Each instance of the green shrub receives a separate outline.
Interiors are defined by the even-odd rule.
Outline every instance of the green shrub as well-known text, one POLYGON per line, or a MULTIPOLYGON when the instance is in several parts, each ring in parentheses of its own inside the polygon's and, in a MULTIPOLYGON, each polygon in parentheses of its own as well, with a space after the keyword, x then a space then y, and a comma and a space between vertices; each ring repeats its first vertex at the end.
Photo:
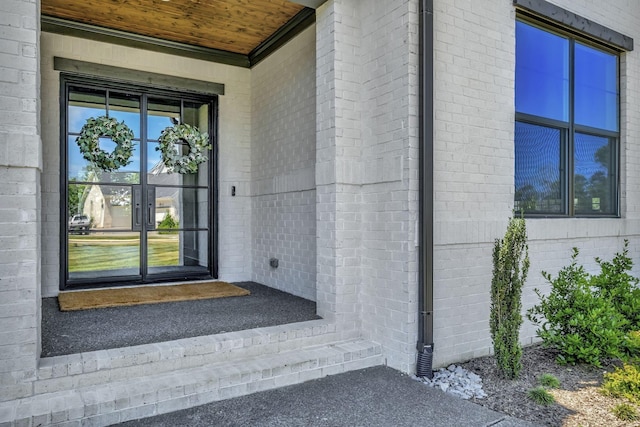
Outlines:
POLYGON ((595 289, 599 296, 609 300, 623 317, 628 320, 627 330, 636 330, 640 329, 640 288, 638 288, 639 279, 632 276, 628 273, 633 268, 633 263, 628 254, 629 241, 625 239, 624 244, 623 251, 615 255, 611 262, 603 261, 599 258, 595 258, 602 271, 597 275, 592 277, 591 284, 595 289))
POLYGON ((505 236, 502 240, 496 239, 493 252, 493 275, 491 288, 490 328, 497 365, 503 376, 509 379, 517 378, 522 367, 521 363, 522 349, 519 343, 519 331, 522 323, 521 306, 521 299, 522 289, 528 273, 529 263, 525 220, 521 218, 510 218, 505 236))
POLYGON ((551 374, 542 374, 538 379, 541 386, 545 387, 546 388, 558 388, 560 385, 558 378, 557 378, 551 374))
POLYGON ((606 395, 607 394, 616 397, 624 397, 634 403, 640 404, 640 367, 632 364, 626 364, 621 368, 617 368, 614 372, 605 374, 602 388, 606 395))
POLYGON ((577 264, 578 249, 574 247, 570 265, 561 269, 555 278, 543 271, 542 274, 551 285, 551 293, 545 297, 538 289, 534 290, 540 299, 540 303, 527 311, 527 318, 539 327, 537 333, 545 345, 559 349, 558 362, 572 364, 583 362, 599 366, 604 358, 621 357, 628 322, 616 309, 611 301, 592 289, 591 278, 584 268, 577 264))
MULTIPOLYGON (((157 228, 160 230, 169 230, 176 229, 180 226, 177 220, 175 220, 171 214, 167 212, 163 218, 163 220, 158 224, 157 228)), ((171 231, 162 231, 159 233, 164 234, 171 233, 171 231)))
POLYGON ((622 403, 624 404, 619 404, 614 407, 612 411, 617 418, 623 421, 633 421, 638 419, 638 416, 634 407, 628 404, 622 403))
POLYGON ((625 337, 624 348, 625 353, 631 360, 635 360, 640 363, 640 331, 629 331, 625 337))
POLYGON ((532 400, 540 405, 547 406, 555 402, 555 399, 543 386, 539 386, 531 389, 527 392, 527 396, 532 400))

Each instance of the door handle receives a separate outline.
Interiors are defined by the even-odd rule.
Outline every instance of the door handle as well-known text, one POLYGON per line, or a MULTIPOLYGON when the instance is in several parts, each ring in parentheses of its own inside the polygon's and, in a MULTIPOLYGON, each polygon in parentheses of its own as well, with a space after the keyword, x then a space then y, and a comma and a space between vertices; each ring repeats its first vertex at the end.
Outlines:
POLYGON ((147 186, 147 201, 146 199, 147 206, 147 212, 146 225, 149 230, 155 229, 156 223, 155 218, 156 190, 155 186, 147 186))
POLYGON ((133 199, 134 213, 132 217, 132 229, 136 231, 140 231, 142 227, 142 194, 140 185, 133 185, 132 187, 133 199))

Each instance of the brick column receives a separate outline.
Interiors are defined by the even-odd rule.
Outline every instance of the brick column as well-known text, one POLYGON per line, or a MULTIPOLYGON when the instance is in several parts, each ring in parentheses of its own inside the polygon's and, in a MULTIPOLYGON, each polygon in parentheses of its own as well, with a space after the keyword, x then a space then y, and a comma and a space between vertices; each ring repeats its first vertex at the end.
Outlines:
POLYGON ((0 349, 0 402, 30 395, 32 391, 31 382, 35 376, 39 352, 40 322, 40 189, 41 155, 39 99, 39 16, 40 5, 39 0, 1 0, 0 5, 0 242, 0 349))
POLYGON ((359 258, 360 238, 359 221, 360 213, 361 153, 360 92, 361 88, 359 55, 360 33, 356 4, 347 0, 332 0, 318 8, 316 17, 317 45, 316 59, 317 133, 316 160, 317 270, 317 292, 318 314, 326 318, 334 318, 345 330, 358 331, 359 325, 357 290, 361 280, 359 258))

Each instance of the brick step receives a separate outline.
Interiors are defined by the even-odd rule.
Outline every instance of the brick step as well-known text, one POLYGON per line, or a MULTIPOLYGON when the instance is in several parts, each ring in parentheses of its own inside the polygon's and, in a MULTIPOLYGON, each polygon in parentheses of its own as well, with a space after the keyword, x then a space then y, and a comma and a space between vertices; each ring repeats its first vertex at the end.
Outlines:
POLYGON ((104 426, 120 422, 142 418, 266 390, 294 384, 335 374, 382 364, 381 345, 358 339, 352 339, 267 354, 258 354, 192 367, 180 367, 168 372, 156 373, 70 389, 38 394, 32 397, 0 404, 0 426, 5 422, 9 425, 81 425, 104 426))
POLYGON ((34 394, 49 393, 129 379, 234 360, 253 356, 275 354, 285 351, 323 344, 349 338, 339 335, 336 331, 335 325, 324 320, 314 320, 305 322, 177 340, 173 341, 45 358, 41 359, 34 388, 34 394))

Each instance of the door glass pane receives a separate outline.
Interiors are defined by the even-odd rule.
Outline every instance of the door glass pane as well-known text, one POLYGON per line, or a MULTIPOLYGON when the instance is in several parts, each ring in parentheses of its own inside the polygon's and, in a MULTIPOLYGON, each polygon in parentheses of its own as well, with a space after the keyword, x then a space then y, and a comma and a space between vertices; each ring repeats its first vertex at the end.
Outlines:
POLYGON ((180 123, 180 118, 181 102, 178 100, 167 100, 151 99, 148 100, 147 135, 148 139, 153 140, 157 140, 160 136, 162 130, 175 124, 180 123))
POLYGON ((106 115, 106 91, 87 88, 73 87, 69 91, 68 117, 67 121, 68 125, 68 130, 70 133, 79 134, 87 119, 94 118, 106 115))
POLYGON ((575 120, 577 124, 613 131, 618 131, 618 109, 617 56, 591 47, 575 43, 575 120))
MULTIPOLYGON (((68 167, 67 171, 69 180, 97 182, 118 183, 136 184, 140 183, 140 144, 134 141, 133 152, 128 165, 122 167, 115 171, 109 172, 104 171, 96 167, 92 163, 85 160, 76 142, 77 136, 68 136, 68 167)), ((115 143, 109 138, 100 138, 99 141, 100 148, 109 153, 113 151, 115 147, 115 143)))
POLYGON ((182 185, 183 175, 176 173, 169 173, 168 169, 163 162, 161 153, 159 150, 159 144, 154 142, 147 142, 147 179, 150 184, 159 185, 182 185))
MULTIPOLYGON (((198 165, 198 174, 190 174, 170 173, 162 161, 160 152, 158 149, 158 143, 150 142, 147 145, 147 161, 148 159, 147 175, 148 183, 156 185, 174 185, 203 186, 208 186, 208 177, 209 159, 198 165)), ((187 153, 186 145, 182 144, 179 149, 183 150, 184 155, 187 153)), ((207 152, 207 159, 212 155, 207 152)))
POLYGON ((208 104, 185 102, 184 105, 184 110, 183 117, 184 123, 197 127, 201 132, 209 132, 208 126, 209 118, 209 111, 208 104))
MULTIPOLYGON (((140 182, 140 166, 141 162, 140 155, 140 142, 134 140, 132 154, 128 164, 119 168, 114 171, 105 171, 96 167, 82 158, 80 153, 81 161, 79 162, 84 162, 84 168, 88 171, 87 176, 89 176, 91 181, 96 181, 110 183, 119 183, 136 184, 140 182)), ((101 149, 108 153, 112 153, 116 146, 115 142, 109 138, 99 138, 99 145, 101 149)))
POLYGON ((87 216, 90 220, 91 224, 91 229, 96 231, 117 230, 130 230, 132 225, 131 200, 131 187, 127 186, 117 186, 93 184, 79 185, 69 184, 69 202, 77 203, 77 207, 73 208, 76 213, 80 213, 87 216))
POLYGON ((140 233, 129 232, 125 233, 105 232, 97 232, 93 231, 86 235, 70 235, 68 241, 68 272, 70 279, 76 280, 118 276, 140 275, 140 233))
POLYGON ((172 229, 207 228, 208 218, 208 191, 205 189, 187 188, 165 187, 155 187, 156 203, 155 220, 157 229, 172 229))
MULTIPOLYGON (((198 128, 200 132, 209 134, 209 104, 185 102, 184 105, 184 122, 198 128)), ((207 161, 199 165, 198 175, 190 175, 186 181, 185 179, 185 185, 192 185, 207 186, 208 178, 208 172, 209 162, 207 161)), ((206 154, 208 159, 212 156, 212 151, 206 154)), ((188 151, 188 147, 183 146, 183 150, 188 151)))
POLYGON ((208 267, 208 239, 206 231, 157 230, 148 233, 148 251, 149 273, 154 274, 175 272, 182 271, 202 271, 202 269, 208 267), (182 267, 178 270, 167 267, 182 267))
MULTIPOLYGON (((140 139, 133 139, 134 147, 130 163, 113 172, 105 172, 97 168, 91 163, 85 160, 76 142, 80 132, 87 119, 106 115, 106 91, 99 91, 79 88, 69 92, 69 110, 68 117, 69 135, 67 139, 67 163, 68 179, 80 181, 99 181, 125 183, 140 183, 140 139)), ((140 133, 140 101, 138 95, 115 94, 110 95, 109 116, 125 122, 132 130, 137 137, 140 133)), ((112 153, 116 145, 114 141, 107 137, 99 138, 99 148, 108 153, 112 153)))
POLYGON ((517 212, 532 213, 563 213, 561 174, 560 176, 561 140, 562 131, 558 129, 529 124, 516 121, 515 134, 515 207, 517 212))
POLYGON ((158 267, 177 266, 181 265, 179 261, 180 257, 180 231, 167 229, 160 231, 147 233, 148 251, 148 263, 149 267, 158 267))
POLYGON ((76 142, 77 137, 88 119, 106 115, 106 91, 87 88, 74 87, 69 90, 69 98, 67 124, 69 133, 68 140, 68 163, 67 168, 69 180, 86 181, 96 181, 96 175, 91 173, 92 169, 91 164, 85 160, 76 142))
MULTIPOLYGON (((181 102, 172 100, 149 100, 148 122, 148 131, 149 139, 158 140, 163 129, 181 123, 181 116, 184 123, 194 126, 202 132, 208 132, 209 122, 209 105, 201 102, 183 102, 184 108, 181 115, 181 102)), ((208 186, 208 161, 200 164, 197 174, 187 174, 169 173, 167 167, 162 163, 161 156, 157 143, 152 141, 147 144, 147 155, 148 161, 147 165, 148 183, 158 185, 171 185, 208 186)), ((177 153, 184 155, 188 154, 189 146, 185 143, 176 147, 177 153)), ((207 152, 207 157, 211 156, 207 152)))
POLYGON ((131 232, 131 187, 93 184, 69 184, 68 188, 68 201, 70 214, 68 228, 68 258, 69 278, 73 280, 128 275, 140 275, 140 232, 131 232))
POLYGON ((522 113, 568 122, 569 101, 569 43, 567 39, 532 26, 523 22, 516 21, 516 83, 515 87, 516 111, 522 113))
POLYGON ((140 138, 140 99, 139 95, 110 92, 109 97, 109 116, 118 120, 118 122, 123 122, 133 131, 135 140, 140 138))
POLYGON ((85 206, 91 185, 83 184, 76 184, 74 180, 70 180, 67 190, 67 217, 70 222, 73 215, 84 215, 85 206))
POLYGON ((574 187, 574 206, 577 214, 615 214, 614 168, 615 152, 614 140, 605 137, 576 133, 575 138, 575 164, 574 187))
POLYGON ((67 171, 69 180, 82 181, 93 181, 97 180, 96 174, 92 172, 91 164, 86 160, 84 158, 76 142, 77 136, 70 136, 67 139, 67 144, 68 148, 67 153, 67 162, 68 160, 67 171))

